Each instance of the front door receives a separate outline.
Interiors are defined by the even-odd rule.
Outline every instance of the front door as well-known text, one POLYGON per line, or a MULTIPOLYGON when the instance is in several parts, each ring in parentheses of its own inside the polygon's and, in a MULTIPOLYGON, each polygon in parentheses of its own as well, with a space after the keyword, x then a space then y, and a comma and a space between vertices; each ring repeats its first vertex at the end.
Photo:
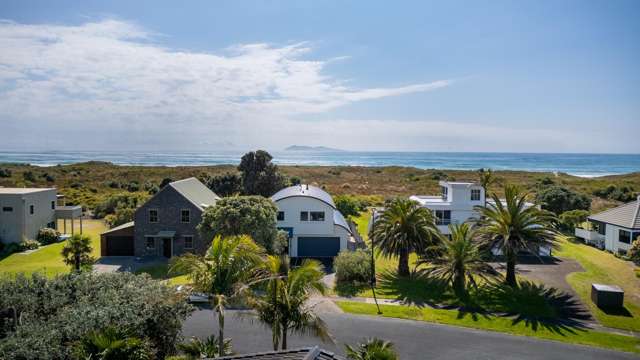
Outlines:
POLYGON ((169 258, 172 256, 172 238, 163 238, 163 256, 169 258))

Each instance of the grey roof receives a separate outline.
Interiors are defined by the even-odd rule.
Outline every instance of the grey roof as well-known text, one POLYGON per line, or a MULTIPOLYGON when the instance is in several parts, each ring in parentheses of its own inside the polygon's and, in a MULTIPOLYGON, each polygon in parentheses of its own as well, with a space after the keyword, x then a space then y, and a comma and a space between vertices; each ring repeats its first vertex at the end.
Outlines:
POLYGON ((352 234, 352 232, 346 220, 340 211, 336 210, 333 213, 333 220, 335 225, 341 226, 347 230, 348 232, 352 234))
POLYGON ((243 359, 276 360, 342 360, 343 358, 338 356, 331 352, 326 351, 316 346, 314 347, 286 350, 247 354, 222 357, 217 359, 226 359, 230 360, 243 359))
POLYGON ((193 177, 173 182, 167 185, 173 188, 195 205, 201 209, 205 208, 205 207, 214 205, 221 198, 208 188, 197 179, 193 177))
POLYGON ((640 229, 640 200, 636 200, 622 205, 588 217, 588 219, 601 222, 632 229, 640 229))
POLYGON ((0 194, 9 194, 20 195, 38 192, 42 191, 46 191, 55 190, 55 188, 14 188, 0 187, 0 194))
POLYGON ((331 196, 326 192, 320 188, 310 185, 298 185, 294 186, 288 187, 279 191, 270 198, 275 202, 286 198, 299 196, 300 197, 308 197, 317 199, 326 203, 334 208, 336 208, 335 204, 331 196))
POLYGON ((115 231, 124 229, 129 227, 133 227, 135 222, 131 221, 115 227, 108 230, 100 234, 108 234, 115 231))

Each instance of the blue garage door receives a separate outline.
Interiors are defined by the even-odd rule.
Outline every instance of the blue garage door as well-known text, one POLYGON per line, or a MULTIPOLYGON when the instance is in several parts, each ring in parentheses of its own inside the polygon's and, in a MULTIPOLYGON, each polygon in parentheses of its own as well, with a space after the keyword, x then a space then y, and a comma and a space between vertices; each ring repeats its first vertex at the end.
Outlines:
POLYGON ((298 237, 298 257, 336 257, 340 250, 340 237, 298 237))

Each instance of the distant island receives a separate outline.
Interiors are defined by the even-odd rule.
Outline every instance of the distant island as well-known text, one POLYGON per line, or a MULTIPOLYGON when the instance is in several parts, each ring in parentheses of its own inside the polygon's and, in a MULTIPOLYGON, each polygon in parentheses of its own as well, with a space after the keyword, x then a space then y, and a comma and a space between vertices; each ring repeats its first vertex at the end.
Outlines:
POLYGON ((307 151, 326 152, 342 152, 345 150, 321 146, 311 146, 297 145, 293 145, 286 148, 285 147, 285 151, 307 151))

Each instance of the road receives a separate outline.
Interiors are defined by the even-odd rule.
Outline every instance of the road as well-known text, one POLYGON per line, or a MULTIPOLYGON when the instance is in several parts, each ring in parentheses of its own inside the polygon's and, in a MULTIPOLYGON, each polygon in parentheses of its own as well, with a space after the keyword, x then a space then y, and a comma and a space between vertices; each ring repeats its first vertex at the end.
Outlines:
MULTIPOLYGON (((331 332, 338 341, 338 345, 328 344, 321 344, 319 339, 306 336, 291 336, 289 340, 289 348, 318 345, 325 349, 343 355, 344 343, 356 343, 366 337, 379 337, 393 342, 403 360, 435 359, 564 359, 596 360, 638 359, 637 355, 523 337, 416 321, 345 314, 321 314, 331 332)), ((260 324, 252 321, 246 316, 241 316, 230 310, 226 318, 225 336, 233 339, 234 349, 238 354, 271 350, 271 332, 260 324)), ((198 310, 184 323, 183 332, 184 337, 197 336, 203 338, 217 330, 213 312, 209 310, 198 310)))

